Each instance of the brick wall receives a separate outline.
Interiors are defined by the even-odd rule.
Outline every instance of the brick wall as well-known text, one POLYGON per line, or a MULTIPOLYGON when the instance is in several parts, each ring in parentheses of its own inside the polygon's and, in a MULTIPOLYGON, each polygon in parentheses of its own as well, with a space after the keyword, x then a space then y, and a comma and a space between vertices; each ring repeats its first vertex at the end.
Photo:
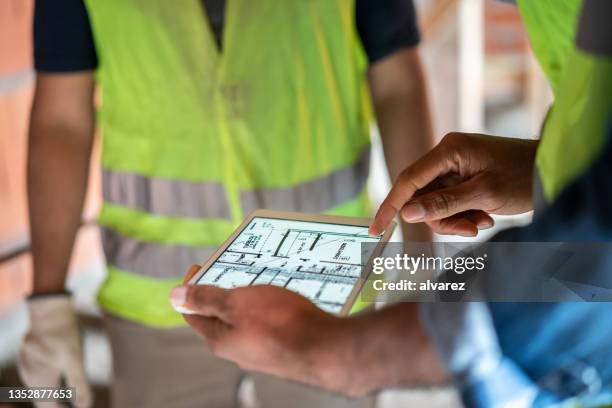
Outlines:
MULTIPOLYGON (((26 128, 32 91, 31 58, 31 33, 30 24, 33 7, 33 0, 3 0, 0 4, 0 177, 0 255, 27 242, 27 224, 24 177, 24 168, 26 148, 26 128)), ((20 295, 24 293, 29 283, 29 258, 23 255, 0 266, 0 311, 9 306, 20 295)))

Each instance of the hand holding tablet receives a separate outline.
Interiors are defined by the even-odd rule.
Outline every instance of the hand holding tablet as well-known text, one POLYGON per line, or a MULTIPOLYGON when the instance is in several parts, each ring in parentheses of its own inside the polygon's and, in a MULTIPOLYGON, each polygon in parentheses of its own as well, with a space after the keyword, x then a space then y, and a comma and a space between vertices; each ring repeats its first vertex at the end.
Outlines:
MULTIPOLYGON (((369 273, 369 261, 374 255, 382 250, 382 246, 389 238, 395 225, 393 225, 381 235, 373 236, 368 234, 369 219, 257 210, 250 214, 243 223, 187 283, 194 284, 211 285, 226 289, 255 285, 271 285, 283 287, 304 296, 325 311, 345 315, 350 311, 369 273), (377 244, 362 247, 362 243, 377 244)), ((179 309, 183 313, 187 313, 186 309, 179 309)))
POLYGON ((191 268, 185 280, 187 284, 175 288, 170 295, 175 308, 183 313, 188 324, 202 336, 216 355, 236 363, 241 367, 325 387, 330 390, 346 392, 356 386, 353 376, 346 376, 341 369, 353 358, 351 344, 355 331, 373 333, 369 315, 358 315, 348 319, 338 316, 348 314, 370 271, 372 258, 382 250, 382 246, 389 238, 393 228, 378 236, 369 236, 367 231, 370 220, 365 219, 286 213, 259 210, 250 214, 244 222, 201 268, 196 265, 191 268), (362 253, 362 243, 374 243, 367 246, 367 253, 362 253), (323 379, 316 373, 321 371, 327 373, 323 379), (354 330, 345 330, 349 324, 354 330))

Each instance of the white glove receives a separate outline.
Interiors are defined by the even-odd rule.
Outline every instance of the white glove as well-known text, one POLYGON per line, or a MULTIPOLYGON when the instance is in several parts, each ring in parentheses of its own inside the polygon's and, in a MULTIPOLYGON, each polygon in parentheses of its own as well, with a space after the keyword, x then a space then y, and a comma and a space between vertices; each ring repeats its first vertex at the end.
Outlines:
POLYGON ((20 376, 25 385, 31 387, 58 387, 62 385, 62 378, 67 387, 75 387, 75 398, 74 407, 83 408, 92 407, 92 397, 85 373, 77 318, 68 295, 53 295, 34 299, 28 301, 31 325, 19 354, 17 363, 20 376))

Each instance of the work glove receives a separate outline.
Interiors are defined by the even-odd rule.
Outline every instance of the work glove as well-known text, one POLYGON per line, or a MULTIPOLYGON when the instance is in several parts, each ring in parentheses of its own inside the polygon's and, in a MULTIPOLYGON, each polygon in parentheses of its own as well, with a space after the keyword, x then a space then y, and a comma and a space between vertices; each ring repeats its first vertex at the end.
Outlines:
MULTIPOLYGON (((70 295, 52 295, 28 300, 30 315, 30 329, 26 336, 18 357, 18 370, 23 383, 29 387, 58 387, 63 386, 75 388, 75 398, 74 407, 83 408, 92 407, 92 397, 85 373, 77 317, 70 301, 70 295)), ((47 402, 44 406, 49 406, 47 402)))

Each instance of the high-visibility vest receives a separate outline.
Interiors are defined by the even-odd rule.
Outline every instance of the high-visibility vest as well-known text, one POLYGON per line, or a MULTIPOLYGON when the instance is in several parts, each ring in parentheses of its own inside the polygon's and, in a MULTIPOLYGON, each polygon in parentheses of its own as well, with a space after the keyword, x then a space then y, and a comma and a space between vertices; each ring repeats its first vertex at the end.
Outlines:
POLYGON ((536 157, 536 174, 539 178, 535 184, 540 187, 545 202, 551 203, 563 189, 585 171, 602 150, 612 108, 612 59, 610 54, 594 53, 589 50, 588 44, 575 43, 579 15, 582 10, 583 0, 518 0, 519 8, 535 54, 551 84, 555 97, 555 102, 548 115, 543 131, 536 157))
POLYGON ((170 308, 167 295, 192 263, 203 263, 253 208, 264 208, 363 216, 370 212, 366 186, 369 164, 371 106, 365 78, 366 60, 354 23, 354 1, 340 0, 228 0, 226 8, 222 52, 218 50, 200 0, 86 0, 100 64, 96 76, 103 92, 97 118, 102 133, 103 207, 100 218, 109 274, 99 294, 100 305, 110 313, 151 326, 166 327, 184 324, 181 316, 170 308))

